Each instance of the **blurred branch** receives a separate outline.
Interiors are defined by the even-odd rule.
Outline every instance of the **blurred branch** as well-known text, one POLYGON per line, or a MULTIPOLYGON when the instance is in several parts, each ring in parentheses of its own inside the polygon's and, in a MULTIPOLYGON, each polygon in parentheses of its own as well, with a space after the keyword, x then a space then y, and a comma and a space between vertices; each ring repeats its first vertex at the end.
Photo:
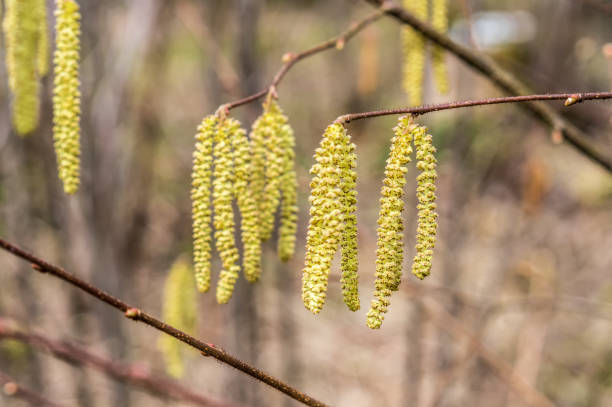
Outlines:
POLYGON ((488 105, 551 100, 565 100, 564 106, 570 106, 588 100, 597 100, 612 99, 612 92, 597 92, 595 93, 573 93, 551 94, 533 95, 493 98, 478 100, 472 100, 442 104, 407 108, 390 109, 342 115, 335 120, 336 123, 348 123, 352 121, 381 116, 401 114, 411 114, 415 116, 422 115, 428 113, 453 109, 488 105))
POLYGON ((72 343, 50 339, 42 335, 18 329, 12 321, 0 318, 0 339, 13 339, 27 344, 39 350, 50 354, 70 364, 82 367, 86 366, 97 370, 117 380, 125 382, 141 388, 154 395, 181 402, 188 402, 195 405, 202 406, 217 407, 228 406, 227 404, 218 402, 193 392, 187 388, 171 380, 152 375, 146 366, 130 365, 101 357, 90 352, 84 348, 72 343))
POLYGON ((0 371, 0 383, 4 395, 20 399, 28 403, 34 407, 61 407, 61 405, 51 401, 31 390, 18 384, 12 377, 0 371))
POLYGON ((65 271, 61 268, 45 261, 0 238, 0 247, 13 255, 31 263, 33 269, 42 273, 48 273, 76 287, 103 302, 123 312, 127 318, 142 322, 179 340, 200 351, 203 356, 210 356, 225 364, 229 365, 250 376, 278 390, 292 398, 306 405, 316 407, 325 407, 325 404, 294 388, 278 379, 247 363, 242 361, 215 345, 205 343, 193 337, 134 307, 65 271))
POLYGON ((467 339, 471 342, 469 346, 477 352, 479 357, 486 363, 501 380, 507 384, 518 397, 529 406, 538 407, 554 407, 553 403, 535 388, 531 386, 520 376, 516 374, 510 364, 488 350, 482 342, 473 334, 458 320, 450 314, 434 301, 427 298, 421 298, 420 300, 425 310, 438 326, 446 331, 454 337, 463 339, 467 339))
POLYGON ((583 3, 591 7, 600 11, 608 14, 612 14, 612 3, 598 0, 581 0, 583 3))
MULTIPOLYGON (((448 36, 437 31, 429 24, 420 20, 400 6, 389 0, 364 0, 403 24, 407 24, 437 45, 443 48, 486 77, 501 90, 512 95, 523 95, 532 93, 526 86, 513 75, 487 56, 477 51, 473 50, 454 41, 448 36)), ((540 102, 532 101, 522 105, 537 118, 550 126, 563 132, 566 140, 580 152, 612 173, 612 160, 599 152, 598 148, 589 140, 586 134, 556 112, 549 106, 540 102)))
POLYGON ((353 23, 347 30, 337 36, 300 53, 286 53, 282 59, 284 63, 274 77, 272 83, 266 88, 252 95, 239 100, 222 105, 220 109, 228 111, 234 108, 257 100, 271 92, 274 94, 276 93, 276 88, 291 67, 301 60, 326 50, 333 48, 342 49, 347 41, 348 41, 360 31, 372 23, 376 21, 383 15, 383 11, 377 11, 358 21, 353 23))

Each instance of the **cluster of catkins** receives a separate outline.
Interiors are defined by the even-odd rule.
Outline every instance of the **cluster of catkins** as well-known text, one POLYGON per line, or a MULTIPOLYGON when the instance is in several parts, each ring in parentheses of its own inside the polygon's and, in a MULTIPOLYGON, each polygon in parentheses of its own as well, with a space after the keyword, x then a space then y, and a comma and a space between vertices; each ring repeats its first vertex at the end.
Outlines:
MULTIPOLYGON (((335 253, 341 248, 342 286, 344 301, 353 312, 359 309, 357 262, 356 198, 355 147, 342 123, 334 123, 327 128, 315 156, 315 163, 311 170, 312 176, 310 202, 310 219, 307 236, 307 243, 302 296, 306 308, 316 314, 321 310, 325 301, 329 274, 335 253)), ((437 219, 435 199, 436 161, 432 139, 426 128, 415 123, 410 115, 400 118, 395 128, 381 192, 377 248, 375 296, 367 317, 367 325, 373 329, 380 328, 389 304, 389 298, 392 292, 397 290, 401 280, 403 257, 403 227, 402 212, 404 207, 403 196, 407 168, 414 146, 416 150, 417 168, 421 171, 417 178, 418 220, 416 254, 411 272, 421 280, 430 274, 433 251, 436 239, 437 219)))
POLYGON ((212 242, 211 222, 214 229, 215 245, 222 264, 216 295, 218 303, 227 303, 231 297, 240 271, 238 248, 235 241, 234 199, 241 214, 242 268, 248 282, 257 282, 261 273, 262 242, 270 238, 274 229, 276 212, 280 209, 280 223, 278 235, 278 252, 281 260, 288 261, 294 252, 297 223, 297 183, 294 165, 294 135, 286 117, 273 97, 268 97, 263 107, 263 114, 254 122, 249 138, 238 121, 225 115, 222 111, 217 114, 206 117, 198 128, 196 147, 193 158, 192 188, 191 192, 194 248, 194 262, 196 281, 199 291, 206 292, 210 286, 212 242))
MULTIPOLYGON (((426 44, 422 34, 407 26, 402 28, 402 45, 404 58, 403 73, 403 86, 408 95, 410 103, 415 106, 422 105, 423 86, 426 52, 426 44)), ((425 21, 429 20, 434 28, 443 33, 448 30, 447 0, 431 0, 431 6, 429 0, 404 0, 403 4, 406 9, 419 19, 425 21)), ((447 93, 449 87, 443 49, 438 46, 433 46, 431 54, 434 80, 440 93, 447 93)))
MULTIPOLYGON (((41 80, 46 74, 49 68, 49 48, 46 0, 6 0, 3 27, 9 87, 12 94, 12 122, 17 133, 24 136, 38 128, 41 80)), ((63 183, 64 191, 69 194, 75 193, 79 187, 80 158, 80 97, 79 84, 80 24, 79 5, 73 0, 56 0, 56 43, 54 55, 53 124, 54 143, 57 159, 59 176, 63 183)))

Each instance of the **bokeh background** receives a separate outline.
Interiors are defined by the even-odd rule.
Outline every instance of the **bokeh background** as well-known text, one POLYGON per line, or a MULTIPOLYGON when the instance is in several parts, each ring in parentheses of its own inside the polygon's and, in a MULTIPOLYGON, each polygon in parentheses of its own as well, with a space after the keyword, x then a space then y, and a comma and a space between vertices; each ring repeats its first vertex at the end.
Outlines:
MULTIPOLYGON (((266 245, 262 281, 250 286, 242 277, 229 305, 217 305, 213 293, 199 295, 197 337, 223 348, 317 398, 334 406, 524 406, 524 401, 512 388, 528 385, 559 406, 610 406, 612 397, 612 176, 551 135, 551 131, 515 105, 494 106, 435 113, 419 119, 428 126, 439 152, 439 235, 432 276, 422 283, 410 275, 416 225, 415 169, 411 167, 406 191, 404 279, 380 331, 369 331, 364 320, 373 293, 378 197, 395 116, 354 122, 347 126, 358 147, 358 207, 361 310, 352 314, 342 303, 337 266, 330 282, 327 305, 317 317, 303 308, 300 293, 306 227, 309 174, 313 152, 325 127, 341 114, 407 105, 401 86, 400 28, 396 21, 384 17, 346 44, 342 51, 330 50, 296 64, 278 88, 281 103, 296 133, 300 205, 297 254, 287 265, 277 261, 272 242, 266 245)), ((83 183, 76 197, 65 196, 57 179, 51 133, 50 78, 45 78, 40 129, 25 139, 12 131, 4 63, 0 70, 0 234, 138 307, 160 316, 164 282, 171 263, 191 250, 190 168, 196 125, 221 104, 263 89, 280 66, 283 53, 302 50, 334 36, 373 10, 365 1, 282 0, 81 0, 83 18, 82 75, 83 107, 83 183)), ((454 39, 488 54, 525 81, 536 93, 609 90, 612 61, 601 49, 612 37, 609 0, 450 0, 451 32, 454 39)), ((164 362, 158 346, 158 331, 128 320, 114 310, 55 279, 30 272, 28 265, 0 252, 0 316, 28 330, 75 342, 111 359, 132 363, 164 376, 164 362)), ((0 370, 58 403, 82 406, 151 406, 176 405, 87 369, 76 368, 27 346, 0 339, 0 370)), ((294 406, 296 402, 226 366, 186 349, 186 373, 179 381, 199 393, 241 406, 294 406)), ((426 103, 501 96, 486 80, 448 55, 451 94, 437 95, 428 69, 425 86, 426 103)), ((589 101, 562 112, 612 155, 612 103, 589 101)), ((248 128, 262 109, 257 102, 231 112, 248 128)), ((20 406, 19 402, 0 395, 1 405, 20 406)), ((215 258, 214 283, 220 266, 215 258)))

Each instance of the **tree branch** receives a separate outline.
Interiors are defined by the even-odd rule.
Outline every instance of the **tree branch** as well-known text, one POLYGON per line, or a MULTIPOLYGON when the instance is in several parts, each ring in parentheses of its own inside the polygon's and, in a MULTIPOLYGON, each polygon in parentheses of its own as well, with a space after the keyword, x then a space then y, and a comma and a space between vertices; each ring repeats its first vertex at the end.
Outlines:
POLYGON ((531 95, 493 98, 478 100, 472 100, 435 105, 431 105, 409 108, 403 108, 382 110, 342 115, 335 120, 336 123, 348 123, 352 121, 381 116, 401 114, 411 114, 416 116, 438 111, 478 106, 499 104, 527 102, 551 100, 565 100, 564 106, 569 106, 589 100, 599 100, 612 99, 612 92, 595 92, 593 93, 572 93, 550 94, 531 95))
POLYGON ((254 94, 244 98, 222 105, 219 110, 228 111, 236 107, 252 102, 261 98, 271 92, 275 93, 277 87, 287 73, 295 64, 301 60, 326 50, 333 48, 342 49, 347 41, 348 41, 360 31, 372 23, 376 21, 383 15, 383 11, 377 11, 352 24, 347 30, 335 37, 299 53, 286 53, 282 59, 284 63, 274 77, 270 85, 266 88, 254 94))
MULTIPOLYGON (((527 87, 513 75, 487 56, 455 42, 449 37, 437 31, 429 24, 420 20, 400 6, 389 0, 364 0, 377 7, 385 13, 402 23, 410 26, 435 44, 440 46, 486 77, 502 91, 517 96, 531 93, 527 87)), ((522 105, 541 121, 556 129, 562 131, 566 141, 586 156, 612 173, 612 160, 600 152, 596 146, 589 140, 587 135, 568 121, 546 104, 535 101, 531 101, 522 105)))
POLYGON ((210 356, 278 390, 299 402, 312 407, 326 407, 325 404, 296 389, 276 378, 249 364, 238 359, 222 349, 212 344, 205 343, 193 337, 134 307, 65 271, 61 268, 45 261, 0 238, 0 247, 13 255, 31 263, 34 270, 52 275, 74 286, 96 298, 123 312, 127 318, 142 322, 179 340, 198 350, 205 356, 210 356))
POLYGON ((229 407, 228 404, 218 402, 194 392, 172 380, 152 375, 146 366, 131 365, 108 359, 92 353, 83 347, 69 342, 50 339, 42 335, 18 329, 12 321, 0 318, 0 339, 13 339, 24 343, 39 350, 50 354, 72 365, 82 367, 90 367, 99 371, 116 380, 134 385, 156 396, 181 402, 188 402, 194 405, 212 407, 229 407))
POLYGON ((9 397, 17 398, 25 401, 34 407, 61 407, 61 405, 51 401, 31 390, 18 384, 12 377, 0 371, 0 385, 2 388, 3 394, 9 397))

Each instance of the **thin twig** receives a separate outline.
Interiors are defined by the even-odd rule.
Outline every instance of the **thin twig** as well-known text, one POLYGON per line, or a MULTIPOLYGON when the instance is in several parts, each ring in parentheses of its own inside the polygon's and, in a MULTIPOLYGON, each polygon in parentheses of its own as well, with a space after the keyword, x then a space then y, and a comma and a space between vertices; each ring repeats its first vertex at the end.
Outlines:
POLYGON ((228 111, 234 108, 254 101, 266 96, 269 92, 275 93, 277 87, 287 73, 298 61, 326 50, 334 48, 342 49, 347 42, 360 31, 380 18, 384 13, 379 10, 352 24, 347 30, 335 37, 299 53, 287 53, 282 57, 283 64, 274 77, 270 85, 264 89, 254 94, 244 98, 222 105, 220 109, 228 111))
POLYGON ((374 111, 342 115, 335 120, 336 123, 348 123, 352 121, 381 116, 401 114, 411 114, 416 116, 438 111, 478 106, 512 103, 553 100, 565 100, 565 106, 570 106, 584 101, 593 100, 597 100, 612 99, 612 92, 598 92, 594 93, 569 93, 532 95, 491 98, 479 100, 472 100, 434 105, 429 105, 417 107, 392 109, 374 111))
POLYGON ((51 401, 39 394, 19 384, 10 376, 0 371, 0 386, 2 387, 2 391, 5 396, 20 399, 28 403, 34 407, 61 407, 62 405, 51 401))
POLYGON ((53 340, 37 333, 29 332, 16 328, 14 322, 0 318, 0 339, 13 339, 27 344, 39 350, 50 354, 72 365, 81 367, 86 366, 97 370, 116 380, 136 386, 154 395, 167 399, 183 402, 187 402, 197 406, 220 407, 229 407, 227 403, 222 403, 196 393, 174 381, 169 379, 152 375, 149 371, 148 367, 140 365, 131 365, 117 361, 108 359, 92 353, 83 347, 66 341, 53 340))
POLYGON ((43 273, 48 273, 78 288, 96 298, 123 312, 127 318, 142 322, 179 340, 198 350, 205 356, 210 356, 225 364, 229 365, 250 376, 282 392, 292 398, 306 405, 316 407, 325 407, 325 404, 296 389, 276 378, 249 364, 238 359, 217 346, 203 342, 187 334, 182 331, 159 320, 139 309, 132 306, 104 291, 80 279, 57 266, 51 264, 23 250, 0 237, 0 247, 12 254, 31 263, 33 269, 43 273))
MULTIPOLYGON (((422 21, 392 1, 388 0, 364 0, 380 9, 403 24, 407 24, 434 43, 440 46, 486 77, 501 90, 511 95, 526 95, 531 93, 527 87, 512 74, 507 71, 494 61, 483 54, 453 41, 449 36, 439 32, 426 22, 422 21)), ((555 129, 562 131, 567 142, 588 157, 612 173, 612 160, 600 152, 598 148, 589 140, 587 135, 556 112, 549 106, 541 102, 533 101, 522 105, 543 122, 555 129)))

